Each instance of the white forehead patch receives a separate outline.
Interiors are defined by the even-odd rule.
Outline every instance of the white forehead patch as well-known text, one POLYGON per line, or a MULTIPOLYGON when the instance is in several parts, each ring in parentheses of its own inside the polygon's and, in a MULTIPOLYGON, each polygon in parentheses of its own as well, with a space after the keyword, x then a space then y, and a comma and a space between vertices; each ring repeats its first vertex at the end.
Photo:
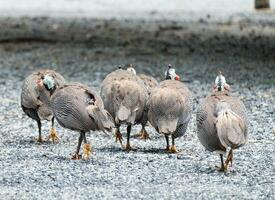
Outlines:
POLYGON ((133 67, 129 67, 128 66, 127 71, 129 71, 136 75, 136 71, 133 67))
POLYGON ((176 77, 177 76, 174 68, 169 68, 165 73, 165 77, 167 77, 169 75, 173 81, 176 77))
POLYGON ((48 88, 51 89, 54 87, 55 83, 53 77, 49 76, 50 75, 45 75, 43 81, 44 84, 47 85, 48 88))
POLYGON ((220 75, 217 76, 215 80, 215 84, 217 87, 221 87, 222 91, 223 90, 226 83, 226 80, 224 76, 220 74, 220 75))

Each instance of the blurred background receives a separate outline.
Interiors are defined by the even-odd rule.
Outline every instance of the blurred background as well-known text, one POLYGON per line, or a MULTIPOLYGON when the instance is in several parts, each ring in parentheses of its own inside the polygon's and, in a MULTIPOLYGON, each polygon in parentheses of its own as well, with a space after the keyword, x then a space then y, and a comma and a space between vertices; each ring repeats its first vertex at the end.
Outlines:
POLYGON ((204 32, 215 30, 228 32, 234 35, 245 33, 249 30, 256 34, 265 34, 274 33, 273 29, 275 21, 275 15, 274 10, 275 4, 275 0, 233 0, 229 1, 225 0, 195 0, 191 1, 187 0, 176 0, 172 1, 160 0, 156 0, 148 1, 144 0, 134 1, 130 3, 126 0, 57 0, 53 1, 49 0, 12 0, 8 1, 0 0, 0 21, 1 25, 0 36, 0 40, 30 38, 54 40, 71 40, 86 41, 102 32, 107 31, 110 36, 117 33, 117 29, 136 29, 135 34, 145 30, 151 33, 158 33, 159 29, 163 32, 179 32, 178 35, 181 35, 182 29, 190 29, 191 32, 201 31, 202 27, 204 32))
POLYGON ((274 8, 275 4, 275 0, 233 0, 229 1, 223 0, 203 0, 205 1, 195 0, 191 1, 187 0, 172 0, 174 1, 156 0, 149 1, 143 0, 135 1, 130 3, 126 0, 57 0, 53 1, 49 0, 15 0, 5 1, 1 0, 1 15, 16 16, 63 16, 67 17, 69 16, 76 17, 74 16, 91 17, 105 17, 103 18, 117 17, 126 18, 124 17, 139 18, 146 18, 148 14, 163 15, 161 16, 172 17, 176 15, 181 16, 193 14, 197 16, 203 17, 210 13, 215 17, 225 16, 236 13, 242 13, 242 14, 254 12, 255 8, 274 8))

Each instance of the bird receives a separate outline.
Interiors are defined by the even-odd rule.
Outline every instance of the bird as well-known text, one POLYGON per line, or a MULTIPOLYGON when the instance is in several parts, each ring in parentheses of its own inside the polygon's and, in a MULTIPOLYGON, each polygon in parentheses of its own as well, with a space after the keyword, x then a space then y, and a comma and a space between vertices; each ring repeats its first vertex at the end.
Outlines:
POLYGON ((105 106, 108 111, 112 116, 114 120, 116 128, 115 134, 117 143, 119 141, 123 149, 128 151, 135 149, 130 146, 130 137, 131 129, 134 124, 140 124, 143 126, 145 126, 147 122, 146 112, 144 112, 146 108, 146 103, 148 98, 148 94, 145 86, 142 80, 137 76, 130 71, 119 68, 106 76, 101 85, 101 96, 105 106), (127 142, 125 148, 122 142, 123 139, 120 131, 120 127, 123 123, 127 125, 127 142))
POLYGON ((50 96, 55 92, 57 88, 65 83, 65 80, 62 75, 53 70, 48 69, 44 69, 31 73, 23 82, 21 96, 21 105, 22 109, 27 116, 35 120, 37 123, 39 131, 39 135, 37 140, 39 143, 43 142, 41 130, 42 125, 41 122, 43 120, 47 120, 52 122, 51 132, 47 139, 52 139, 53 142, 58 142, 59 138, 54 127, 54 117, 51 109, 50 100, 50 96))
MULTIPOLYGON (((152 76, 143 74, 137 74, 135 69, 134 68, 132 64, 130 64, 130 65, 127 69, 127 70, 132 72, 133 74, 138 75, 138 76, 143 82, 146 88, 148 95, 149 96, 150 96, 152 89, 156 87, 158 85, 158 81, 152 76)), ((145 125, 144 125, 139 132, 138 137, 139 139, 143 139, 145 140, 150 139, 150 137, 148 133, 145 128, 145 125)))
POLYGON ((165 73, 165 80, 159 83, 152 91, 147 104, 148 110, 148 119, 151 124, 156 130, 159 133, 164 135, 166 140, 166 150, 171 153, 178 153, 175 143, 175 139, 184 135, 187 129, 188 124, 191 118, 192 111, 192 107, 193 99, 191 91, 180 81, 180 77, 176 73, 174 68, 169 64, 166 72, 165 73), (170 135, 172 140, 172 144, 170 147, 169 140, 170 135))
POLYGON ((98 93, 93 89, 86 86, 80 83, 68 83, 58 88, 56 92, 52 95, 51 100, 51 104, 54 115, 59 124, 63 127, 72 130, 80 132, 77 148, 71 159, 76 160, 82 159, 85 160, 89 159, 92 152, 91 145, 87 142, 86 133, 92 130, 100 130, 106 132, 111 132, 114 127, 112 116, 104 109, 104 105, 102 100, 98 93), (84 141, 83 150, 83 154, 82 157, 79 153, 83 140, 84 141))
POLYGON ((214 88, 212 92, 209 96, 202 100, 198 107, 196 115, 197 130, 197 134, 200 142, 208 151, 212 152, 216 152, 220 155, 221 165, 218 170, 226 172, 228 169, 230 163, 232 167, 233 157, 233 150, 238 148, 244 145, 247 141, 247 115, 245 106, 243 102, 237 97, 230 95, 230 86, 226 82, 224 75, 220 72, 216 78, 214 88), (227 154, 226 153, 228 149, 229 151, 227 158, 225 162, 223 160, 223 155, 227 154))

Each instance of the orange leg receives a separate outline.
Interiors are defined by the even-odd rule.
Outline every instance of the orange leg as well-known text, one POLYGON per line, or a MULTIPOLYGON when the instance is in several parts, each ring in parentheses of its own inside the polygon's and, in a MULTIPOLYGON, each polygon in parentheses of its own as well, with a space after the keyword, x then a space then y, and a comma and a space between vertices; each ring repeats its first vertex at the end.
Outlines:
POLYGON ((142 128, 138 135, 138 138, 141 139, 145 140, 150 139, 150 137, 148 133, 145 128, 146 127, 142 127, 142 128))
POLYGON ((172 134, 172 146, 170 147, 168 152, 171 153, 175 153, 175 154, 180 152, 176 147, 175 143, 175 139, 172 134))
POLYGON ((122 135, 119 129, 119 127, 117 127, 116 130, 115 134, 116 142, 120 142, 120 143, 122 147, 123 148, 124 148, 123 141, 122 143, 123 139, 122 135))

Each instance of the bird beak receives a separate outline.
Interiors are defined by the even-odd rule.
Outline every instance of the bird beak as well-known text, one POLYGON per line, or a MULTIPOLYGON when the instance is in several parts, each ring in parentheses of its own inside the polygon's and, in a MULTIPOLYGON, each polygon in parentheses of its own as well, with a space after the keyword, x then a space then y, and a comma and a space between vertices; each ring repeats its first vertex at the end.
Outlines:
POLYGON ((38 86, 42 87, 43 86, 43 82, 42 79, 38 79, 36 82, 38 86))
POLYGON ((180 76, 178 75, 176 75, 175 80, 179 80, 178 81, 180 80, 180 76))

